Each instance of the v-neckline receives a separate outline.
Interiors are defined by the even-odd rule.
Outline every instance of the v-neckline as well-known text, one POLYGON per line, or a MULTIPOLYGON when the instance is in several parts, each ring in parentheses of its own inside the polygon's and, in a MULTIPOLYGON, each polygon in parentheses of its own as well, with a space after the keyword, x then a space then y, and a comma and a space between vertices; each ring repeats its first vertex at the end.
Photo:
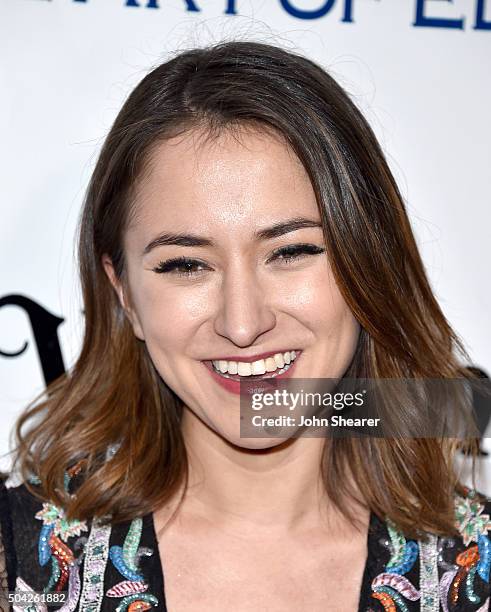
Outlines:
MULTIPOLYGON (((365 612, 369 607, 369 600, 371 592, 371 583, 378 570, 376 561, 373 557, 374 548, 373 544, 378 535, 380 538, 381 529, 385 526, 382 520, 370 509, 369 523, 368 526, 366 544, 367 554, 363 571, 357 612, 365 612)), ((165 591, 165 578, 163 565, 155 526, 154 513, 152 512, 147 515, 151 532, 150 535, 154 552, 153 561, 155 564, 158 577, 157 583, 161 585, 161 589, 160 596, 162 600, 162 612, 173 612, 172 610, 168 610, 167 605, 165 591)))

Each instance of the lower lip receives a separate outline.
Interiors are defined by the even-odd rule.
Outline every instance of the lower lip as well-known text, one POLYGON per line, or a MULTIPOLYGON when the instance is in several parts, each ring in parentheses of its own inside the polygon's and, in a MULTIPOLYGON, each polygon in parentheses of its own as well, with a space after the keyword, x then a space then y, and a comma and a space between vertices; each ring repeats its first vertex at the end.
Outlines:
MULTIPOLYGON (((215 370, 211 362, 202 362, 215 381, 225 389, 230 392, 237 395, 241 394, 241 381, 227 378, 220 376, 215 370)), ((279 375, 273 376, 266 378, 260 378, 252 379, 249 377, 244 377, 243 382, 257 383, 258 387, 260 386, 261 382, 269 382, 269 381, 287 378, 291 375, 300 356, 301 351, 296 351, 296 358, 291 364, 288 370, 279 375)), ((242 392, 244 393, 245 386, 242 384, 242 392)))

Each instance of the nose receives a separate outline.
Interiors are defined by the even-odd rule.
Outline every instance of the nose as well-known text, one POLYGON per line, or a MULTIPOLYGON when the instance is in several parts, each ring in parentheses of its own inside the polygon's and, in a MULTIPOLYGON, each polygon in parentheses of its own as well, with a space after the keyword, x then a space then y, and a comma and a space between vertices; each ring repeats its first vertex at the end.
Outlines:
POLYGON ((254 344, 257 338, 276 326, 276 317, 269 299, 270 294, 257 277, 253 270, 243 268, 239 270, 228 270, 223 278, 214 321, 214 328, 216 333, 232 342, 235 346, 244 347, 254 344))

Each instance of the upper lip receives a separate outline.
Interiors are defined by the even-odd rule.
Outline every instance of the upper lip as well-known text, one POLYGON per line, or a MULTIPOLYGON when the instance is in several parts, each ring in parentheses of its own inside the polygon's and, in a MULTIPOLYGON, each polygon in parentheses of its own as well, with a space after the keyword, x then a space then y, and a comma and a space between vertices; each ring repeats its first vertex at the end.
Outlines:
POLYGON ((290 352, 294 349, 297 355, 301 352, 297 349, 285 348, 287 349, 281 349, 269 351, 261 353, 251 356, 223 356, 211 358, 210 361, 234 361, 249 362, 249 363, 270 357, 277 353, 281 353, 290 352))

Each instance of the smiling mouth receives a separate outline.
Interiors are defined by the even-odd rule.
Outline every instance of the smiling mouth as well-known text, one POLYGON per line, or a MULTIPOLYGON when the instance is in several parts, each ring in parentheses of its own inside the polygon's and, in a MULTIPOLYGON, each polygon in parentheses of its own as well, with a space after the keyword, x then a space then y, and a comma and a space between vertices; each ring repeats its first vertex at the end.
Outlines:
POLYGON ((278 377, 289 370, 301 354, 300 350, 293 350, 282 353, 276 353, 265 359, 261 359, 252 363, 220 360, 206 361, 207 367, 223 378, 238 381, 257 380, 261 380, 278 377))

